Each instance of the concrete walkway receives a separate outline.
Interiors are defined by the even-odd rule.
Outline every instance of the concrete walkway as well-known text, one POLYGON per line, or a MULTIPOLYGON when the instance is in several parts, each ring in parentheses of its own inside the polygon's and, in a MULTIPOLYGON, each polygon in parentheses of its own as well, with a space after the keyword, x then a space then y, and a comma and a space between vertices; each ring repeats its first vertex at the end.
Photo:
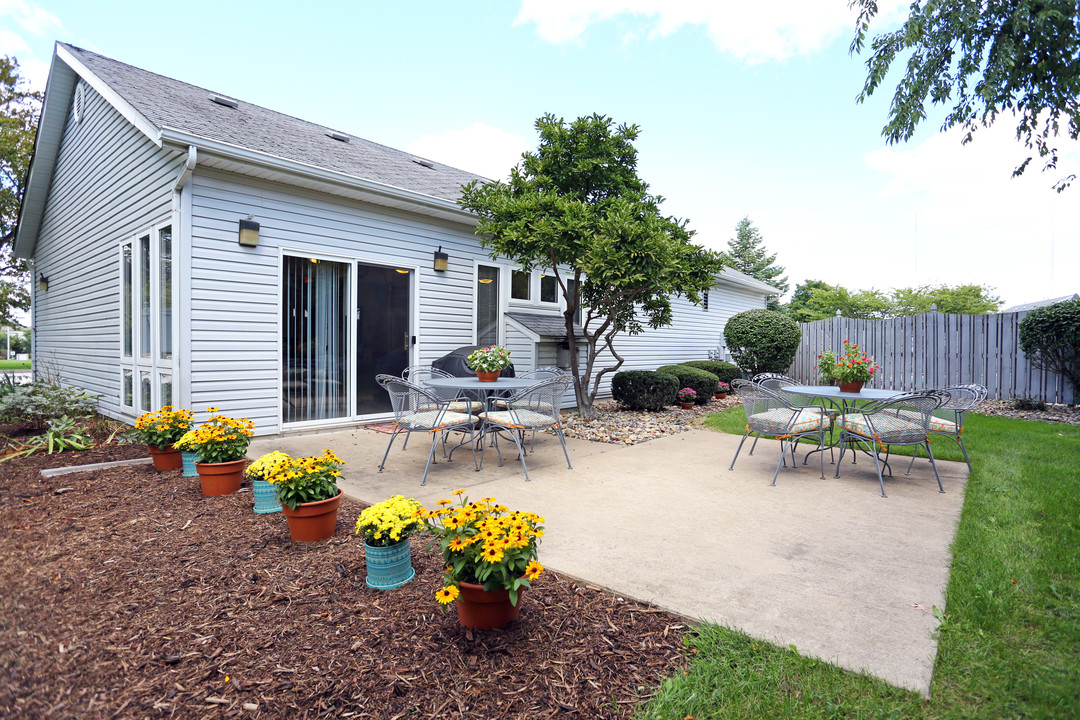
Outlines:
POLYGON ((697 430, 630 447, 568 440, 574 470, 568 470, 556 437, 538 436, 535 452, 527 457, 532 481, 527 484, 512 449, 501 468, 490 451, 480 472, 474 471, 470 454, 459 450, 452 462, 433 465, 426 487, 420 485, 429 445, 417 434, 403 453, 399 437, 381 474, 376 471, 389 436, 365 428, 352 430, 256 440, 249 454, 253 457, 276 448, 299 457, 330 447, 346 461, 344 492, 368 504, 401 492, 430 506, 463 486, 473 498, 493 496, 511 508, 537 512, 547 519, 540 561, 553 570, 689 617, 729 626, 782 646, 794 645, 800 652, 928 695, 936 651, 934 606, 943 609, 951 557, 949 552, 962 508, 967 470, 964 464, 938 462, 946 494, 940 494, 927 460, 918 460, 910 477, 902 475, 908 459, 896 459, 893 479, 885 481, 888 498, 881 498, 872 460, 862 455, 854 466, 846 458, 838 480, 826 458, 826 479, 821 481, 816 463, 782 471, 775 487, 769 485, 778 456, 775 441, 761 441, 753 458, 744 450, 734 471, 728 471, 739 437, 697 430))

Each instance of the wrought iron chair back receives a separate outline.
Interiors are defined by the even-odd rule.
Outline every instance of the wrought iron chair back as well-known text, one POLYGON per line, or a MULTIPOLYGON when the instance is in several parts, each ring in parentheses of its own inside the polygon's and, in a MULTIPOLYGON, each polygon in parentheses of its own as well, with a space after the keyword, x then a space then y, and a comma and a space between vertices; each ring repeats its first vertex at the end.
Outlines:
MULTIPOLYGON (((987 387, 977 384, 947 386, 943 391, 949 393, 950 399, 938 408, 931 419, 929 430, 931 434, 950 438, 959 446, 970 472, 971 464, 963 437, 963 432, 967 414, 982 403, 987 395, 987 387)), ((917 446, 907 472, 909 473, 918 455, 917 446)))
MULTIPOLYGON (((563 396, 567 392, 573 381, 569 376, 562 375, 538 382, 504 399, 505 409, 483 413, 483 417, 487 426, 497 434, 501 431, 512 439, 518 450, 526 480, 529 481, 522 436, 525 431, 552 429, 560 441, 569 468, 572 469, 561 425, 560 409, 563 396)), ((496 443, 500 467, 502 462, 501 451, 496 443)))
MULTIPOLYGON (((784 397, 762 385, 743 379, 736 379, 731 382, 731 389, 742 401, 747 420, 746 429, 729 469, 733 470, 735 462, 748 435, 755 434, 755 444, 758 437, 767 436, 780 439, 781 453, 772 482, 774 486, 781 464, 786 464, 785 441, 792 454, 792 461, 795 466, 795 447, 799 439, 817 436, 820 449, 824 443, 824 434, 828 426, 828 420, 820 407, 801 407, 793 404, 784 397)), ((821 465, 821 474, 824 479, 823 456, 822 452, 821 465)))
POLYGON ((417 365, 408 367, 402 372, 402 379, 423 387, 443 400, 450 402, 449 410, 464 413, 479 413, 483 406, 481 402, 460 389, 432 387, 425 385, 426 381, 432 379, 454 378, 451 373, 429 365, 417 365))
POLYGON ((777 391, 783 387, 798 385, 799 383, 793 379, 780 373, 759 373, 753 377, 751 381, 755 384, 760 385, 770 390, 777 391))

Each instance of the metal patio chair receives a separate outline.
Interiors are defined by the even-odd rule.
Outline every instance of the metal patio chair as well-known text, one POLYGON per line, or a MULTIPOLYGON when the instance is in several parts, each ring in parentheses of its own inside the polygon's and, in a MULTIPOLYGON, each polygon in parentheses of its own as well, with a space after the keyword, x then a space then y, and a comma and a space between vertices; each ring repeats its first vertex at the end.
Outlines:
POLYGON ((861 447, 874 458, 882 497, 887 497, 883 483, 882 464, 888 467, 889 448, 894 445, 911 445, 925 447, 935 474, 940 492, 944 492, 929 443, 930 425, 933 412, 949 401, 949 393, 937 390, 908 393, 872 404, 844 416, 841 423, 841 433, 839 442, 841 450, 834 477, 838 478, 841 463, 848 447, 854 454, 856 447, 861 447), (885 450, 884 460, 880 457, 879 448, 885 450))
MULTIPOLYGON (((798 385, 799 383, 793 379, 780 373, 766 372, 768 373, 757 373, 750 381, 776 393, 781 395, 781 388, 789 386, 798 385)), ((801 408, 812 408, 817 406, 790 401, 793 406, 801 408)), ((748 453, 753 456, 758 438, 756 436, 748 453)))
POLYGON ((427 380, 435 378, 453 378, 452 374, 429 365, 418 365, 405 368, 402 372, 401 378, 416 385, 423 386, 431 392, 449 401, 449 410, 455 412, 476 414, 482 411, 483 404, 464 395, 462 391, 450 389, 429 387, 424 384, 427 380))
MULTIPOLYGON (((824 447, 825 432, 828 427, 828 419, 820 407, 798 407, 779 394, 754 382, 742 379, 732 380, 731 388, 742 401, 747 419, 746 429, 728 470, 732 470, 746 438, 753 432, 755 440, 762 436, 772 437, 780 441, 780 455, 771 485, 775 484, 781 466, 786 464, 786 451, 791 450, 793 467, 798 467, 795 458, 795 448, 799 439, 817 437, 819 449, 824 447)), ((821 476, 824 480, 823 452, 821 458, 821 476)))
MULTIPOLYGON (((470 444, 475 442, 477 418, 469 413, 462 413, 449 410, 449 401, 440 397, 429 389, 394 376, 384 374, 376 376, 376 381, 389 393, 395 417, 395 426, 378 471, 382 472, 392 444, 399 434, 406 433, 406 439, 412 432, 426 432, 433 436, 421 485, 425 485, 427 475, 434 458, 435 448, 440 436, 451 431, 468 432, 470 444)), ((479 471, 479 466, 476 462, 474 444, 474 464, 479 471)))
MULTIPOLYGON (((504 464, 497 440, 498 435, 505 434, 515 443, 521 460, 526 481, 530 481, 526 463, 523 437, 525 432, 552 429, 560 441, 569 468, 573 469, 568 455, 559 412, 562 397, 574 381, 566 375, 543 380, 505 399, 506 409, 483 413, 484 432, 491 432, 495 437, 495 446, 499 456, 499 465, 504 464)), ((481 465, 485 448, 481 449, 481 465)))
MULTIPOLYGON (((931 435, 938 435, 950 438, 959 445, 970 473, 972 466, 963 439, 964 424, 968 413, 984 401, 988 392, 986 387, 978 384, 969 384, 945 387, 941 390, 950 394, 950 400, 940 407, 930 419, 929 431, 931 435)), ((914 455, 905 474, 909 474, 918 454, 918 446, 916 446, 914 455)))

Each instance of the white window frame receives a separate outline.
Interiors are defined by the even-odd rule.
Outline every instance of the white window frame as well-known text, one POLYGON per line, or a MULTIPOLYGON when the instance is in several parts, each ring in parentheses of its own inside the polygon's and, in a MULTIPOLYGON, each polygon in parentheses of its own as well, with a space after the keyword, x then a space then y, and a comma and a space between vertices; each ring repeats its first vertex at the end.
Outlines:
MULTIPOLYGON (((503 262, 493 261, 486 259, 474 259, 472 277, 472 302, 471 306, 472 344, 478 344, 478 329, 476 311, 478 301, 479 271, 480 266, 496 268, 498 272, 499 293, 496 300, 497 306, 497 344, 504 344, 506 340, 505 315, 510 303, 510 290, 509 286, 510 270, 515 267, 503 262)), ((522 306, 530 304, 523 301, 514 301, 514 303, 522 306)))

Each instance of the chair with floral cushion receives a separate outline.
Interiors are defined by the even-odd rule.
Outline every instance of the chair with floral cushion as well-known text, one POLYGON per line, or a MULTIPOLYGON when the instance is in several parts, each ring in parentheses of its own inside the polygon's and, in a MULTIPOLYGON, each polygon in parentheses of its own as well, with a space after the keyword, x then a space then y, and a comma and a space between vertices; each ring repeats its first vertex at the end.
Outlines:
MULTIPOLYGON (((732 380, 731 388, 741 400, 747 417, 747 425, 729 469, 732 470, 746 438, 753 432, 755 439, 762 436, 771 437, 780 441, 780 455, 771 485, 775 485, 782 464, 786 464, 786 452, 790 449, 793 458, 792 467, 797 467, 795 460, 795 447, 799 440, 805 438, 817 438, 819 449, 824 446, 825 432, 828 427, 828 418, 819 407, 796 407, 784 397, 766 387, 744 379, 732 380)), ((823 452, 821 458, 821 476, 824 480, 823 452)))
MULTIPOLYGON (((412 432, 425 432, 433 435, 426 467, 421 485, 425 485, 427 475, 434 458, 435 447, 440 435, 453 431, 468 433, 470 444, 475 442, 477 418, 473 414, 450 411, 448 399, 441 398, 429 389, 407 381, 395 376, 383 374, 376 376, 376 382, 389 393, 395 418, 395 426, 378 471, 382 472, 392 444, 399 434, 405 433, 407 438, 412 432)), ((474 465, 479 469, 476 459, 474 444, 474 465)))
MULTIPOLYGON (((987 387, 976 384, 944 387, 943 391, 949 393, 950 400, 940 407, 930 419, 929 431, 931 435, 947 436, 959 445, 970 473, 972 466, 963 439, 964 424, 968 413, 983 402, 987 395, 987 387)), ((916 446, 914 455, 905 474, 909 474, 918 454, 918 446, 916 446)))
POLYGON ((867 405, 856 411, 845 414, 841 423, 841 433, 839 441, 841 450, 834 477, 839 477, 839 471, 845 452, 849 449, 854 453, 859 446, 874 457, 882 497, 887 497, 883 483, 882 464, 888 467, 888 453, 893 445, 911 445, 925 447, 935 473, 940 493, 944 491, 929 442, 930 426, 934 411, 948 402, 951 395, 943 391, 932 390, 908 393, 867 405), (886 451, 883 460, 879 453, 879 448, 886 451))
MULTIPOLYGON (((562 398, 573 382, 572 378, 564 375, 543 380, 505 399, 505 409, 487 412, 483 414, 485 432, 491 432, 496 438, 501 434, 505 434, 514 442, 518 450, 526 481, 530 480, 526 464, 523 438, 524 432, 551 429, 559 439, 569 468, 573 469, 569 457, 561 424, 560 409, 562 398)), ((501 453, 495 441, 496 450, 499 454, 499 466, 503 464, 501 453)), ((481 449, 481 461, 482 465, 484 448, 481 449)))

